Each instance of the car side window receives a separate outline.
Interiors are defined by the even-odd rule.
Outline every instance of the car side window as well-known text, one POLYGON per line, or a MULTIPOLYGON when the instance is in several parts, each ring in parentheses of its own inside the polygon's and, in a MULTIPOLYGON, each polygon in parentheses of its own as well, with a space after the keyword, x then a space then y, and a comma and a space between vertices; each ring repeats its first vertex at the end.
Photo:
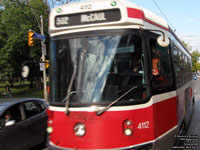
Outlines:
POLYGON ((15 105, 7 109, 3 115, 2 116, 5 121, 14 120, 15 120, 15 124, 16 123, 22 120, 21 112, 19 106, 20 105, 15 105))
POLYGON ((40 113, 40 109, 36 104, 35 102, 31 101, 29 102, 25 102, 24 104, 26 115, 27 118, 31 117, 40 113))
POLYGON ((40 106, 41 111, 44 111, 46 108, 45 104, 43 103, 45 102, 39 101, 37 102, 36 102, 38 106, 39 108, 40 106))

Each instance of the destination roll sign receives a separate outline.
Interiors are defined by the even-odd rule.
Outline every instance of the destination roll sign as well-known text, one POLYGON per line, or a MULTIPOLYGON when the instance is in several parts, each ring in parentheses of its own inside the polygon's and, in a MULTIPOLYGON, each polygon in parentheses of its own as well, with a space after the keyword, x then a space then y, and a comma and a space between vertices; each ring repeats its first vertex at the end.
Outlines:
POLYGON ((101 23, 110 22, 119 21, 121 18, 120 10, 118 9, 109 9, 111 10, 97 11, 82 13, 74 14, 64 15, 60 15, 55 17, 55 26, 58 27, 66 27, 79 25, 92 24, 101 23))

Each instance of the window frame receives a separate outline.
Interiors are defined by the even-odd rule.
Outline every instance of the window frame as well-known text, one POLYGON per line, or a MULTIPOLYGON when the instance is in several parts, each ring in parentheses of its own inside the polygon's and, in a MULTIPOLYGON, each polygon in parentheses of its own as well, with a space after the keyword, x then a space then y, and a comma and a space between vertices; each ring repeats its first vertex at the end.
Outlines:
POLYGON ((153 90, 156 91, 162 92, 163 91, 167 91, 171 90, 171 89, 173 86, 173 80, 174 82, 173 75, 172 59, 171 54, 171 41, 169 37, 170 43, 168 47, 167 45, 168 50, 167 50, 168 55, 169 71, 169 76, 167 76, 171 79, 170 80, 169 82, 165 84, 165 83, 159 85, 157 84, 156 86, 154 78, 156 77, 152 74, 153 65, 152 60, 153 59, 152 54, 151 45, 151 41, 156 41, 156 46, 159 46, 157 42, 157 36, 158 38, 159 34, 154 34, 156 33, 149 32, 148 42, 149 52, 149 63, 151 78, 151 82, 153 90))
MULTIPOLYGON (((146 45, 147 40, 146 31, 142 32, 140 30, 136 29, 114 29, 112 30, 108 30, 104 32, 101 31, 103 30, 97 31, 92 31, 84 32, 78 33, 80 34, 75 33, 60 35, 53 37, 52 36, 52 40, 51 47, 55 48, 55 44, 54 46, 56 40, 68 39, 78 37, 83 37, 88 36, 88 37, 93 36, 97 36, 116 35, 127 35, 125 34, 134 35, 138 35, 141 37, 142 41, 142 47, 145 48, 144 53, 144 62, 146 65, 144 66, 145 74, 146 74, 145 77, 147 80, 147 85, 149 88, 147 88, 147 96, 145 99, 145 100, 140 101, 140 100, 133 102, 128 102, 120 101, 114 105, 117 105, 115 106, 131 105, 142 104, 148 102, 150 99, 151 93, 150 95, 150 84, 148 73, 148 68, 149 70, 148 64, 148 60, 147 43, 146 45), (53 46, 52 44, 53 42, 53 46)), ((65 105, 62 103, 57 101, 53 101, 52 94, 51 94, 52 92, 50 92, 50 98, 50 102, 49 100, 50 105, 62 107, 65 105)), ((90 103, 84 104, 86 103, 81 103, 78 105, 73 103, 69 105, 72 107, 76 107, 89 106, 94 105, 94 104, 95 103, 90 103)), ((95 105, 104 106, 108 105, 110 103, 106 102, 102 102, 104 103, 96 103, 95 105)), ((50 91, 53 89, 51 88, 50 88, 50 91)))

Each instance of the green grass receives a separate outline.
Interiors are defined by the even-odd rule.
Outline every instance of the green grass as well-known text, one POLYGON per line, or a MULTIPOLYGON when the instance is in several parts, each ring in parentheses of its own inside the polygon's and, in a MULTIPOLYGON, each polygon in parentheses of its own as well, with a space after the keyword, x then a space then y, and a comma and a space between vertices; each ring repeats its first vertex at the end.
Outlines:
MULTIPOLYGON (((44 98, 43 93, 43 88, 42 90, 35 88, 30 88, 29 84, 21 85, 17 84, 19 83, 14 83, 14 87, 12 89, 11 87, 11 92, 12 98, 24 98, 29 97, 40 98, 44 98)), ((2 93, 6 92, 5 88, 5 84, 0 84, 0 98, 5 98, 4 94, 3 96, 2 93)))

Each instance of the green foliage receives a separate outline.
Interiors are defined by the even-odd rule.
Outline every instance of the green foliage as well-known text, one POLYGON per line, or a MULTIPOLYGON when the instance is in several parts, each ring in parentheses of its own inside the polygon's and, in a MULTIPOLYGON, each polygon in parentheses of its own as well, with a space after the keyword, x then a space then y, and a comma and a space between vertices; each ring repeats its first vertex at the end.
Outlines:
POLYGON ((181 41, 184 46, 190 51, 192 50, 192 46, 191 46, 187 43, 185 41, 181 41))
POLYGON ((70 3, 82 1, 85 1, 83 0, 48 0, 48 3, 50 8, 54 8, 56 6, 65 4, 70 3))
POLYGON ((195 71, 200 70, 200 65, 199 61, 200 57, 200 52, 198 50, 194 50, 196 51, 191 52, 192 62, 192 70, 195 71))
MULTIPOLYGON (((44 19, 44 31, 47 36, 48 20, 48 14, 47 12, 48 8, 42 0, 31 0, 27 1, 15 0, 3 0, 3 9, 0 9, 0 20, 1 24, 0 25, 0 78, 7 78, 11 83, 14 78, 17 78, 21 76, 21 64, 25 61, 39 61, 41 56, 41 43, 39 39, 35 39, 35 47, 28 47, 28 30, 31 29, 40 34, 40 26, 39 28, 40 20, 40 15, 42 15, 44 19)), ((34 65, 30 65, 34 71, 33 70, 31 76, 35 76, 40 74, 38 66, 34 65)))
MULTIPOLYGON (((43 98, 43 89, 34 88, 34 89, 29 87, 28 85, 31 83, 20 84, 19 82, 15 82, 14 85, 15 86, 11 88, 11 92, 12 98, 17 98, 30 97, 34 97, 43 98)), ((5 84, 1 84, 0 89, 0 100, 4 99, 5 97, 6 96, 1 94, 6 92, 5 86, 7 85, 5 84)))

